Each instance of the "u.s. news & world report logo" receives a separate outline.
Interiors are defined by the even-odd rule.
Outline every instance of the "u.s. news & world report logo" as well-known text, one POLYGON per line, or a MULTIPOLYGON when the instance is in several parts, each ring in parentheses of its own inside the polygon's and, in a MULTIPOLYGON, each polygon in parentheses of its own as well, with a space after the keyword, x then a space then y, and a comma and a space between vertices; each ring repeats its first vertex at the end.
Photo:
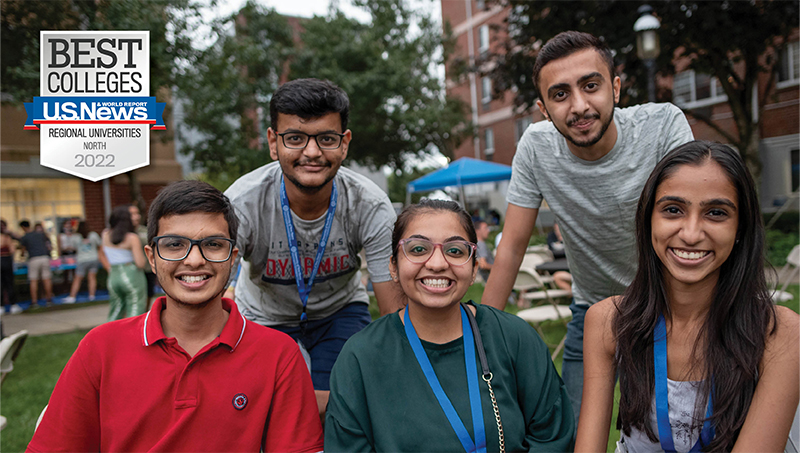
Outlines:
POLYGON ((150 96, 149 47, 149 31, 41 31, 40 36, 40 60, 41 64, 40 95, 24 105, 28 115, 24 129, 40 130, 40 159, 41 165, 93 181, 99 181, 149 164, 150 130, 164 130, 163 113, 166 103, 157 103, 155 96, 150 96))

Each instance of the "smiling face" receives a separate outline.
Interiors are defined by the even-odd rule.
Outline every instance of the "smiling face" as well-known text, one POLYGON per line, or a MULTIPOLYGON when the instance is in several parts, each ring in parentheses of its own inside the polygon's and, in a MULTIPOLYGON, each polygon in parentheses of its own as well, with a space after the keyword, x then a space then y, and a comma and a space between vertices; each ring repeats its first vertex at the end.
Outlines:
MULTIPOLYGON (((431 256, 425 263, 412 263, 401 250, 390 263, 390 270, 401 286, 410 304, 428 308, 447 308, 458 304, 475 278, 477 269, 472 258, 465 264, 458 266, 451 265, 445 258, 441 247, 436 247, 431 256)), ((447 211, 432 211, 419 214, 408 223, 401 239, 415 238, 426 239, 434 243, 442 243, 455 240, 469 241, 469 236, 455 213, 447 211)))
MULTIPOLYGON (((151 266, 168 300, 182 305, 203 307, 220 298, 229 279, 238 251, 235 247, 229 260, 221 263, 213 263, 204 259, 198 246, 193 246, 188 256, 180 261, 171 261, 163 260, 152 246, 146 245, 145 250, 151 266)), ((227 223, 222 213, 192 212, 194 213, 167 216, 159 219, 157 235, 161 236, 168 235, 175 235, 197 240, 212 237, 230 238, 227 223)))
POLYGON ((736 241, 738 226, 738 198, 736 189, 723 169, 714 161, 708 160, 700 165, 683 165, 675 169, 674 173, 662 181, 656 190, 655 203, 651 218, 651 233, 652 245, 662 264, 665 282, 668 288, 685 288, 700 284, 716 285, 719 275, 720 266, 728 259, 736 241))
POLYGON ((536 103, 542 113, 568 141, 569 149, 578 157, 598 158, 610 151, 616 142, 617 134, 613 120, 614 106, 619 101, 620 87, 620 78, 611 76, 607 64, 595 49, 585 49, 552 61, 544 65, 539 75, 538 85, 543 97, 536 103))
POLYGON ((278 113, 277 132, 270 127, 267 132, 271 158, 279 161, 286 179, 300 190, 307 193, 315 193, 324 188, 334 177, 346 156, 351 136, 350 130, 341 131, 341 117, 339 113, 330 113, 318 118, 304 119, 298 116, 278 113), (328 150, 320 150, 317 143, 313 138, 309 138, 307 146, 303 149, 289 149, 284 146, 284 141, 277 133, 301 132, 311 135, 327 133, 341 133, 345 135, 339 148, 328 150))

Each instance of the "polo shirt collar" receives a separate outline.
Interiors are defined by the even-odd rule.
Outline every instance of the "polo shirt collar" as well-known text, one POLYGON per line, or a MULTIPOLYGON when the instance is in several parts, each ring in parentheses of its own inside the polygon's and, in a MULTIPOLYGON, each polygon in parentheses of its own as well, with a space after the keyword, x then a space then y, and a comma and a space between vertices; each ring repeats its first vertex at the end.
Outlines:
MULTIPOLYGON (((241 341, 244 335, 246 326, 245 318, 238 310, 237 305, 231 300, 226 298, 222 298, 222 308, 229 313, 229 317, 218 338, 220 343, 228 345, 232 353, 241 341)), ((151 310, 144 315, 142 330, 143 346, 150 346, 159 341, 167 338, 163 331, 160 319, 161 312, 166 308, 166 297, 162 296, 157 299, 153 304, 151 310)))

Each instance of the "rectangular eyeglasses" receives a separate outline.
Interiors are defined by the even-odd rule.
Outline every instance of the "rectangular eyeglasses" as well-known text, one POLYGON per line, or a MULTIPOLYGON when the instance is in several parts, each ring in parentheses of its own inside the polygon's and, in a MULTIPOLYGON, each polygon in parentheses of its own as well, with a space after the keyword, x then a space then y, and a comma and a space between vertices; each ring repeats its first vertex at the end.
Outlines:
POLYGON ((174 235, 166 235, 153 238, 157 253, 160 258, 167 261, 180 261, 185 259, 189 254, 193 246, 197 245, 199 247, 201 254, 206 261, 218 263, 226 261, 230 259, 235 242, 232 239, 220 237, 211 237, 195 240, 180 236, 174 235))

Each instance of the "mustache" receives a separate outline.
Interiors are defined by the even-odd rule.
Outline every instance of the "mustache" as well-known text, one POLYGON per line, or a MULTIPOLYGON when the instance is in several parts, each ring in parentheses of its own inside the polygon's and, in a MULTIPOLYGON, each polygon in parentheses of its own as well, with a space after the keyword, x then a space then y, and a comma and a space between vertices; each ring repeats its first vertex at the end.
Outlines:
POLYGON ((571 118, 567 121, 567 126, 571 127, 572 126, 577 122, 583 120, 601 119, 600 118, 600 114, 598 113, 588 113, 582 117, 578 116, 571 118))
POLYGON ((294 167, 306 165, 323 166, 327 167, 331 167, 333 165, 328 161, 319 159, 317 160, 302 160, 296 161, 293 165, 294 167))

